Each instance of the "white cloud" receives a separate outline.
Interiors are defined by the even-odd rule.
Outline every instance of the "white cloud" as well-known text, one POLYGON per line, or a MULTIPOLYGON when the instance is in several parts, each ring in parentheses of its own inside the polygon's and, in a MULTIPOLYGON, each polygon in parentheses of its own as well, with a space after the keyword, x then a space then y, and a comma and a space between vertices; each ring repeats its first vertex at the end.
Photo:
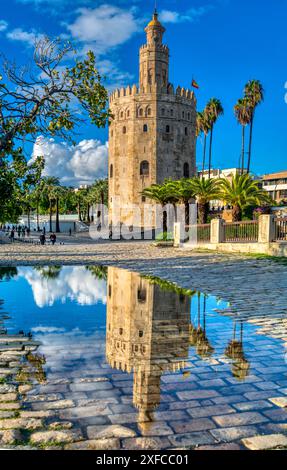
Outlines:
POLYGON ((42 38, 43 36, 35 31, 35 30, 30 31, 30 32, 25 31, 21 28, 17 28, 10 31, 6 35, 8 39, 15 41, 19 41, 24 43, 30 47, 35 45, 36 41, 42 38))
POLYGON ((180 13, 176 11, 166 10, 162 10, 160 13, 160 20, 164 23, 171 23, 192 22, 197 21, 200 17, 204 15, 214 8, 213 7, 212 5, 208 5, 197 8, 192 8, 188 10, 184 13, 180 13))
POLYGON ((0 32, 1 32, 5 31, 8 27, 8 23, 4 20, 0 20, 0 32))
POLYGON ((75 301, 81 305, 94 305, 100 302, 106 304, 106 281, 96 279, 91 272, 84 267, 80 266, 76 267, 63 267, 60 272, 58 277, 50 279, 44 278, 39 271, 29 268, 18 268, 18 276, 24 278, 32 288, 35 304, 40 308, 47 306, 53 306, 58 301, 64 303, 68 300, 75 301))
POLYGON ((75 146, 70 145, 62 142, 58 143, 53 139, 39 137, 34 145, 32 160, 39 156, 44 156, 45 160, 45 165, 44 176, 54 176, 59 178, 63 184, 77 186, 81 184, 90 184, 99 178, 103 178, 107 176, 108 158, 108 143, 103 144, 101 141, 92 139, 90 140, 84 140, 75 146))
POLYGON ((102 5, 95 9, 83 8, 78 10, 79 14, 74 23, 67 25, 67 28, 75 39, 90 45, 92 44, 94 49, 99 54, 103 54, 109 50, 123 44, 132 37, 132 35, 139 30, 139 26, 136 18, 135 18, 133 10, 124 10, 118 7, 110 5, 102 5))

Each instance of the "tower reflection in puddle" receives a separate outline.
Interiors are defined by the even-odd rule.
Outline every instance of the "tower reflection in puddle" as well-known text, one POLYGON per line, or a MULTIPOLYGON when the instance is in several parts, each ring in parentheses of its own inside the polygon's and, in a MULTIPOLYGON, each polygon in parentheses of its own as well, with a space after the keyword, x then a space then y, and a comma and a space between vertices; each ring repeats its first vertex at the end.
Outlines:
POLYGON ((133 404, 139 411, 138 421, 141 427, 146 428, 149 422, 153 422, 153 413, 160 403, 160 386, 161 376, 166 372, 174 372, 185 368, 185 364, 188 359, 190 335, 190 311, 191 301, 190 297, 176 291, 163 289, 157 283, 151 282, 137 274, 115 268, 108 268, 108 276, 106 353, 108 362, 112 367, 129 373, 133 372, 133 404))

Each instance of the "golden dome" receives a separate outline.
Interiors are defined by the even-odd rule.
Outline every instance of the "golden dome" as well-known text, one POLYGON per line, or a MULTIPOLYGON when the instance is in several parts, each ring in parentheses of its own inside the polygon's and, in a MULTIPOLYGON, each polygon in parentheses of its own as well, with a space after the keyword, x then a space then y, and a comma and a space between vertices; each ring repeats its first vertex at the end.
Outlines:
POLYGON ((155 11, 153 15, 153 19, 151 20, 147 26, 148 27, 146 28, 155 26, 162 27, 162 25, 158 19, 158 13, 155 11))

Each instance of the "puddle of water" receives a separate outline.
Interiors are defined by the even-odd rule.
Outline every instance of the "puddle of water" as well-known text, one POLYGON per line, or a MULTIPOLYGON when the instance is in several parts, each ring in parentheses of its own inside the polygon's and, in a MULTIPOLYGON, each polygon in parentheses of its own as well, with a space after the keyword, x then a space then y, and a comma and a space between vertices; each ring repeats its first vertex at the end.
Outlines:
POLYGON ((39 342, 37 353, 44 356, 46 364, 41 364, 47 382, 37 384, 27 396, 25 406, 33 410, 41 409, 41 403, 51 400, 51 394, 62 400, 70 400, 70 405, 57 411, 59 419, 71 421, 90 435, 108 424, 120 424, 134 430, 138 436, 155 436, 162 440, 162 447, 211 443, 216 441, 233 440, 258 432, 265 433, 281 429, 280 425, 287 422, 287 412, 269 400, 287 395, 287 369, 285 358, 286 327, 280 318, 263 318, 252 323, 240 318, 226 301, 200 293, 181 289, 167 282, 114 268, 76 266, 35 268, 25 267, 0 269, 0 297, 3 301, 0 312, 0 321, 11 335, 23 331, 31 334, 34 341, 39 342), (274 327, 282 333, 282 337, 272 338, 274 327))

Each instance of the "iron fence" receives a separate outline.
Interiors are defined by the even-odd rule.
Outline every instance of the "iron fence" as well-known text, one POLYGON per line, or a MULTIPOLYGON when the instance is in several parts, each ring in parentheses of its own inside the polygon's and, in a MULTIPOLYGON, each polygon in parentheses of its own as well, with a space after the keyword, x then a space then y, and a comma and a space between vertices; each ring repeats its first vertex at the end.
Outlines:
POLYGON ((223 237, 224 242, 257 242, 258 240, 259 226, 258 221, 242 221, 240 222, 225 223, 223 227, 224 227, 224 239, 223 237))
POLYGON ((285 218, 279 218, 275 219, 275 240, 278 241, 287 241, 287 217, 285 218))

